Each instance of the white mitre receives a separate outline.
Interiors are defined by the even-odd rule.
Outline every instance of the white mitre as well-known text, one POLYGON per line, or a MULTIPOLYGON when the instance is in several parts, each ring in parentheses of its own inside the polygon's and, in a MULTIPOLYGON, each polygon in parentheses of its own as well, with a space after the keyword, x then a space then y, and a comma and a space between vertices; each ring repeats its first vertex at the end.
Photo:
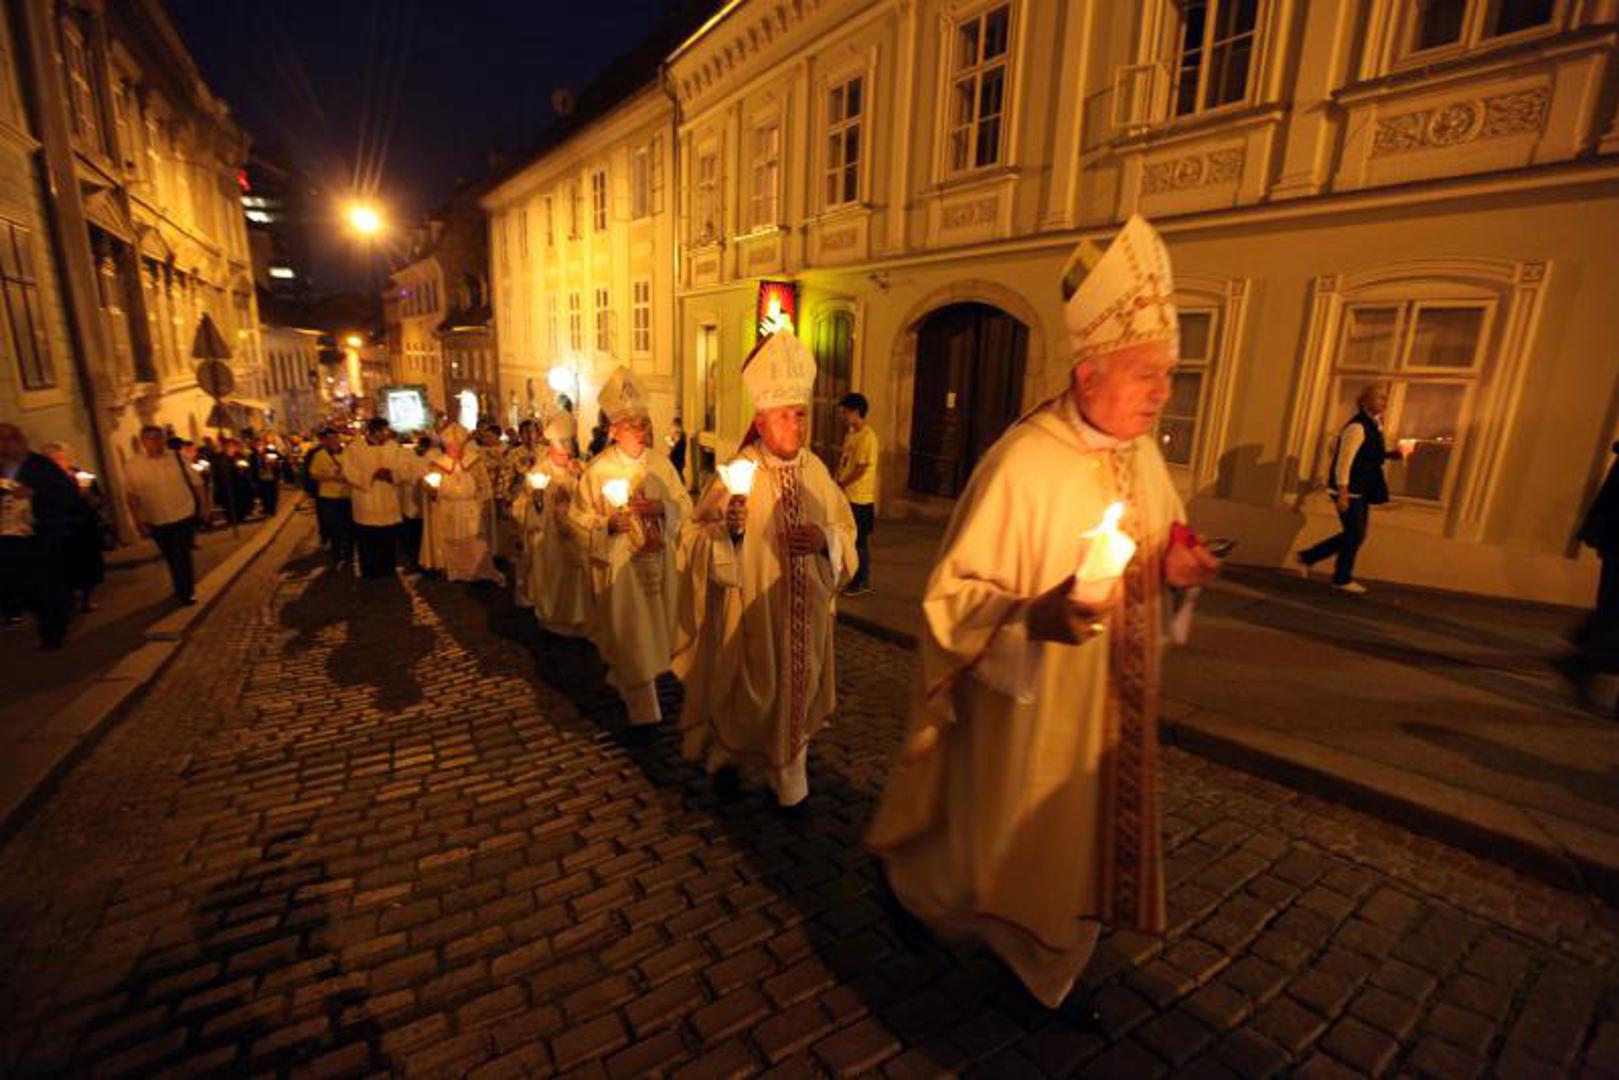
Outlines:
POLYGON ((1132 215, 1102 255, 1090 241, 1083 241, 1065 266, 1062 282, 1065 320, 1076 362, 1127 347, 1150 342, 1166 342, 1178 356, 1178 322, 1173 298, 1174 286, 1169 252, 1158 232, 1140 215, 1132 215))
POLYGON ((619 366, 601 389, 598 399, 600 408, 607 416, 609 423, 616 423, 622 420, 637 417, 644 418, 649 416, 649 409, 644 392, 628 368, 619 366))
POLYGON ((576 424, 572 413, 561 409, 545 421, 542 434, 547 442, 561 442, 574 438, 576 433, 576 424))
POLYGON ((812 352, 790 331, 784 329, 772 334, 759 345, 744 363, 742 370, 743 380, 756 412, 771 408, 792 405, 806 405, 812 403, 817 371, 817 366, 812 352))

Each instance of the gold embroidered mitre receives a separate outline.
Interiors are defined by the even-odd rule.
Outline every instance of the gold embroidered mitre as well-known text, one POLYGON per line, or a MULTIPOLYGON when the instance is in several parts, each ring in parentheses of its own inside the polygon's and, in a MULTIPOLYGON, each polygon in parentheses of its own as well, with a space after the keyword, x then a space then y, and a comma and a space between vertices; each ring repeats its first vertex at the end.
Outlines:
POLYGON ((765 338, 743 364, 742 375, 756 412, 775 407, 791 405, 806 405, 812 402, 817 369, 813 353, 788 330, 781 330, 765 338))
POLYGON ((565 409, 555 413, 544 422, 543 435, 547 442, 561 442, 575 437, 576 431, 576 425, 573 415, 565 409))
POLYGON ((619 366, 601 389, 598 400, 601 409, 607 416, 609 423, 614 423, 631 418, 645 418, 649 416, 649 408, 644 394, 638 382, 628 368, 619 366))
POLYGON ((1129 346, 1151 342, 1167 342, 1178 355, 1178 325, 1173 297, 1174 287, 1169 252, 1158 232, 1143 218, 1136 214, 1129 219, 1103 254, 1091 241, 1082 241, 1063 269, 1062 284, 1065 320, 1074 352, 1074 363, 1129 346))

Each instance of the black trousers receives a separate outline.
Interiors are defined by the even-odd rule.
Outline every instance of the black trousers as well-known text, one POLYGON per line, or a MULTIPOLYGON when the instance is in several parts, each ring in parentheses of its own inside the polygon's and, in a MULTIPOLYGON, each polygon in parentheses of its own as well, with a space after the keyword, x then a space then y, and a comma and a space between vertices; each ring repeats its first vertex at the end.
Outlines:
POLYGON ((276 480, 266 480, 260 479, 257 485, 258 498, 266 517, 271 517, 276 513, 279 499, 279 488, 276 480))
POLYGON ((196 524, 188 518, 170 524, 150 526, 150 532, 166 561, 170 575, 174 596, 184 602, 194 599, 195 579, 192 543, 196 524))
POLYGON ((1298 559, 1307 566, 1336 555, 1333 583, 1341 586, 1352 581, 1356 557, 1366 538, 1369 524, 1369 508, 1364 498, 1354 498, 1349 501, 1349 510, 1337 512, 1341 523, 1341 532, 1301 553, 1298 559))
POLYGON ((366 578, 385 578, 393 575, 396 563, 396 546, 399 526, 368 526, 355 524, 353 528, 359 559, 361 575, 366 578))
POLYGON ((352 505, 349 499, 336 499, 317 497, 316 504, 317 516, 323 538, 329 544, 333 558, 339 562, 347 561, 352 553, 353 537, 352 505))
POLYGON ((36 537, 0 537, 0 606, 7 617, 19 617, 25 609, 33 609, 37 616, 41 643, 52 647, 60 645, 64 640, 69 619, 69 592, 66 579, 65 545, 62 537, 36 537))
POLYGON ((1594 670, 1619 673, 1619 551, 1602 555, 1596 608, 1575 633, 1574 641, 1580 660, 1594 670))
POLYGON ((849 588, 862 588, 868 586, 870 581, 870 557, 869 540, 875 528, 875 504, 851 504, 851 507, 857 528, 856 549, 859 565, 850 583, 849 588))
POLYGON ((405 517, 400 525, 400 541, 406 565, 410 567, 419 566, 423 527, 422 518, 405 517))

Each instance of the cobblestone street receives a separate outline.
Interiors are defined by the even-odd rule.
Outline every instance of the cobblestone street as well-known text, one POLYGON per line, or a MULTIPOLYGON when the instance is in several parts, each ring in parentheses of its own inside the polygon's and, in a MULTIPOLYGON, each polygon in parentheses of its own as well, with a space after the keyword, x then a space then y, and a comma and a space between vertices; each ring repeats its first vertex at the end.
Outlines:
POLYGON ((890 644, 840 630, 841 717, 811 751, 811 815, 784 820, 757 793, 722 807, 699 772, 680 761, 672 724, 644 751, 618 743, 623 717, 589 648, 543 635, 502 593, 428 581, 365 583, 327 573, 306 520, 294 523, 211 614, 168 673, 0 851, 2 1072, 418 1074, 638 1076, 851 1075, 1122 1076, 1395 1073, 1433 1076, 1619 1074, 1619 917, 1610 909, 1344 809, 1168 749, 1165 822, 1173 928, 1166 941, 1119 934, 1106 938, 1080 994, 1102 1013, 1100 1031, 1039 1007, 984 953, 946 950, 892 918, 879 899, 877 867, 858 844, 899 729, 914 657, 890 644))

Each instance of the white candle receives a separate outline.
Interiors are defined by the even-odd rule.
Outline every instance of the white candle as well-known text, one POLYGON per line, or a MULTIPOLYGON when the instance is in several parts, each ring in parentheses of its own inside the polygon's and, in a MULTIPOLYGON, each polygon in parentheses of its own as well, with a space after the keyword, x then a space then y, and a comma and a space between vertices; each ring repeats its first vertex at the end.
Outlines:
POLYGON ((208 471, 209 466, 206 461, 199 461, 192 464, 193 470, 200 473, 208 471))
POLYGON ((430 472, 424 478, 424 482, 430 487, 434 489, 438 489, 443 479, 443 474, 438 472, 430 472))
POLYGON ((603 486, 603 494, 608 503, 616 509, 621 509, 627 506, 630 498, 630 489, 629 480, 625 478, 617 478, 605 482, 603 486))
POLYGON ((94 474, 81 470, 75 473, 75 477, 78 483, 82 487, 88 487, 94 482, 95 478, 94 474))
POLYGON ((756 462, 744 459, 737 459, 728 464, 719 465, 717 470, 728 491, 737 496, 745 497, 750 496, 757 468, 756 462))
POLYGON ((1121 577, 1136 550, 1135 542, 1117 528, 1126 508, 1121 500, 1108 506, 1099 524, 1081 536, 1085 542, 1083 559, 1077 573, 1073 594, 1075 599, 1088 603, 1098 603, 1110 593, 1116 580, 1121 577))
POLYGON ((551 480, 550 475, 542 471, 534 471, 527 474, 527 481, 530 488, 536 491, 544 491, 548 486, 551 480))

